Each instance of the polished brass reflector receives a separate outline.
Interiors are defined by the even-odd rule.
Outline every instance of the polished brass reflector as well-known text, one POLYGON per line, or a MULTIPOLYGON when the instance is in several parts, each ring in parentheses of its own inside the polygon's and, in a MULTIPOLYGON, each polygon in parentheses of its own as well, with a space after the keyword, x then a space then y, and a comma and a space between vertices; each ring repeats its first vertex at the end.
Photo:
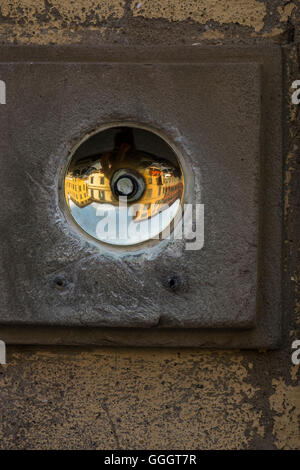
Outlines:
POLYGON ((114 127, 100 132, 90 138, 81 145, 73 155, 65 175, 65 197, 68 208, 75 222, 87 233, 94 238, 103 242, 115 245, 134 245, 155 238, 170 225, 180 208, 184 191, 184 180, 181 168, 175 153, 167 143, 155 134, 144 129, 125 127, 114 127))

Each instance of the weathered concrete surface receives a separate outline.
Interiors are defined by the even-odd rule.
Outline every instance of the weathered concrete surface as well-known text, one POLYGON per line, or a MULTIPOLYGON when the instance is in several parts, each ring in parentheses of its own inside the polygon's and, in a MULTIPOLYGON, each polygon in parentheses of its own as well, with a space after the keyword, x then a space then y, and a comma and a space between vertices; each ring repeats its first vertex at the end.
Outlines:
POLYGON ((120 351, 106 350, 85 352, 65 351, 61 352, 46 350, 35 352, 24 349, 8 355, 8 367, 3 369, 2 398, 6 405, 3 409, 3 434, 1 438, 1 447, 35 447, 102 448, 106 446, 113 449, 124 448, 201 448, 241 448, 247 445, 247 440, 253 438, 262 439, 267 431, 262 411, 253 405, 260 388, 249 383, 249 371, 253 366, 252 359, 248 361, 238 354, 224 354, 208 352, 158 351, 120 351))
POLYGON ((274 379, 289 359, 282 360, 279 353, 250 353, 245 354, 213 351, 120 350, 108 349, 94 350, 42 349, 38 350, 21 347, 13 350, 9 349, 7 365, 2 367, 1 380, 2 421, 1 426, 1 448, 51 448, 170 449, 175 448, 188 449, 271 448, 276 447, 295 448, 299 446, 297 378, 289 378, 289 385, 282 379, 274 379))
MULTIPOLYGON (((299 366, 291 365, 291 344, 294 339, 300 339, 299 238, 299 132, 299 107, 290 106, 286 117, 285 214, 284 315, 286 322, 284 349, 276 352, 207 352, 203 351, 70 349, 8 347, 8 365, 1 367, 0 397, 4 418, 0 423, 1 448, 176 448, 269 448, 300 449, 299 429, 300 407, 299 366)), ((30 0, 20 2, 12 1, 2 2, 0 29, 2 43, 94 43, 156 43, 237 42, 250 43, 267 39, 284 44, 292 44, 299 36, 297 9, 299 2, 286 2, 279 0, 234 2, 241 4, 240 13, 229 14, 233 1, 217 2, 227 6, 226 12, 216 13, 212 10, 205 23, 187 19, 187 13, 174 21, 173 11, 158 15, 156 6, 151 12, 147 4, 147 15, 133 16, 133 2, 126 2, 123 10, 108 18, 103 16, 91 23, 99 7, 92 7, 86 2, 64 2, 49 14, 50 7, 40 6, 44 15, 39 16, 35 14, 37 2, 30 0), (87 9, 81 20, 73 17, 80 4, 87 9), (17 9, 17 4, 28 7, 28 13, 17 9), (253 13, 253 4, 258 4, 258 13, 253 13)), ((287 53, 286 72, 286 104, 290 103, 290 85, 300 74, 297 49, 291 46, 287 53)), ((174 0, 174 4, 190 7, 191 2, 174 0)), ((109 5, 120 5, 113 0, 109 5)))
POLYGON ((257 39, 272 38, 279 41, 288 39, 293 33, 298 1, 287 2, 282 0, 182 0, 162 0, 154 2, 150 0, 103 0, 99 3, 95 0, 60 1, 52 0, 45 2, 41 0, 3 0, 0 9, 0 38, 3 43, 44 44, 65 44, 85 42, 133 44, 147 43, 152 44, 192 43, 200 41, 226 42, 249 42, 257 39))

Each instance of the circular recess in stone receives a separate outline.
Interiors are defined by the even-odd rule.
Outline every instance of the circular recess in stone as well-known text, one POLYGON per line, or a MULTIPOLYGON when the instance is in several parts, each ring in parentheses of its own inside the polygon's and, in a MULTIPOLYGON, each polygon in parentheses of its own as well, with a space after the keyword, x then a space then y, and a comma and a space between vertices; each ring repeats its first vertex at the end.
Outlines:
POLYGON ((172 229, 174 218, 181 208, 184 192, 184 176, 179 159, 171 146, 156 133, 142 127, 123 125, 115 125, 98 131, 89 136, 77 147, 70 160, 64 178, 64 187, 66 204, 71 217, 82 230, 95 239, 108 244, 120 246, 135 245, 153 239, 158 239, 160 234, 168 227, 172 229))

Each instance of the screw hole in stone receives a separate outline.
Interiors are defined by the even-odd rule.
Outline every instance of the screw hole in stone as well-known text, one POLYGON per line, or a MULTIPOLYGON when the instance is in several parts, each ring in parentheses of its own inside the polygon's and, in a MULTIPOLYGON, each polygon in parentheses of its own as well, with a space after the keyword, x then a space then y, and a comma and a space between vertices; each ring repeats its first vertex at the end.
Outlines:
POLYGON ((181 282, 180 278, 174 276, 168 279, 168 285, 169 289, 173 290, 173 291, 178 289, 180 286, 181 282))
POLYGON ((66 282, 65 281, 64 279, 60 278, 56 278, 54 281, 55 286, 59 289, 63 289, 61 288, 65 287, 66 282))

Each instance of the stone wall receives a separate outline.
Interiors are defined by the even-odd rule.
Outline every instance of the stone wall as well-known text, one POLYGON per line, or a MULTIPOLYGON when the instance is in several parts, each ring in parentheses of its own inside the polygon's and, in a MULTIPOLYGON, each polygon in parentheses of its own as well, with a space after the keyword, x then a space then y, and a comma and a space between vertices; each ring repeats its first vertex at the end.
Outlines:
POLYGON ((259 449, 300 449, 300 402, 299 367, 291 364, 291 342, 300 338, 299 240, 299 180, 300 176, 299 165, 299 108, 290 105, 290 83, 300 78, 299 53, 296 43, 300 36, 299 17, 299 3, 279 0, 120 0, 79 0, 75 1, 41 0, 2 0, 0 10, 0 38, 1 44, 133 44, 250 44, 270 41, 285 45, 286 108, 284 117, 285 131, 285 209, 283 286, 284 344, 281 350, 273 352, 139 349, 121 349, 8 346, 7 365, 0 367, 0 398, 3 417, 0 423, 0 448, 53 449, 213 449, 252 448, 259 449))

